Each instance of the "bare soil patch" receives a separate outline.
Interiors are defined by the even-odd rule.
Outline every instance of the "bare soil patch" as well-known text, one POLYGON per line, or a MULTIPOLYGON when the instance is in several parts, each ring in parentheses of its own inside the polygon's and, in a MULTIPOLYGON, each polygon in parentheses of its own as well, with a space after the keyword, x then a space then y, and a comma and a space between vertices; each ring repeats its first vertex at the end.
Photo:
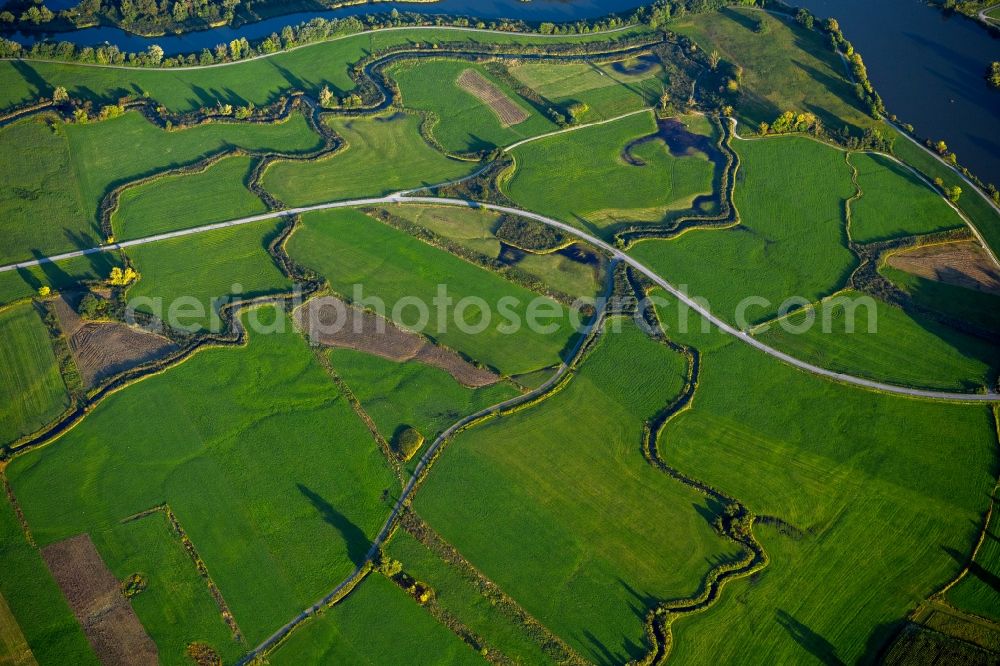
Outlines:
POLYGON ((418 334, 401 329, 388 320, 373 313, 358 309, 333 296, 312 299, 294 312, 296 323, 308 336, 312 342, 326 346, 352 349, 369 353, 398 362, 414 360, 446 371, 461 384, 474 388, 490 385, 500 380, 494 372, 473 365, 453 351, 437 346, 418 334))
POLYGON ((91 389, 105 379, 121 372, 165 356, 177 350, 178 346, 165 337, 118 322, 96 322, 83 320, 74 310, 72 296, 57 299, 55 308, 63 331, 67 337, 76 363, 86 386, 91 389))
POLYGON ((158 664, 157 646, 148 635, 121 591, 120 583, 107 568, 88 534, 82 534, 42 548, 42 555, 85 633, 101 663, 107 665, 158 664))
POLYGON ((502 126, 507 127, 521 123, 529 117, 528 113, 507 96, 504 92, 474 69, 466 69, 458 76, 457 83, 462 89, 472 94, 489 107, 497 116, 502 126))
POLYGON ((1000 270, 981 247, 972 240, 922 247, 888 257, 888 264, 893 267, 924 278, 979 291, 1000 295, 1000 270))

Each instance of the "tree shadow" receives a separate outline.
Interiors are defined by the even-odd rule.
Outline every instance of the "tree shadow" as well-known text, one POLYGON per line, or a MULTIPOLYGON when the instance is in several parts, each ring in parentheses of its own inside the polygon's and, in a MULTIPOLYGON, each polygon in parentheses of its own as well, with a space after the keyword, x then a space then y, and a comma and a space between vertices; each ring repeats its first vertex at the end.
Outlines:
POLYGON ((32 92, 31 96, 36 99, 44 95, 48 95, 50 91, 50 85, 35 69, 26 62, 21 60, 12 60, 11 63, 14 68, 22 77, 27 84, 32 87, 32 92))
POLYGON ((961 566, 968 564, 969 575, 973 576, 996 593, 1000 595, 1000 576, 986 569, 973 559, 970 563, 968 556, 952 548, 946 546, 942 546, 942 550, 954 559, 961 566))
POLYGON ((835 665, 843 666, 844 662, 837 657, 835 646, 819 634, 797 620, 784 610, 778 609, 776 613, 776 620, 790 635, 797 643, 824 664, 831 666, 835 665))
POLYGON ((299 490, 310 502, 324 521, 339 531, 346 544, 348 557, 355 566, 360 566, 365 560, 371 545, 369 540, 360 528, 321 496, 300 483, 296 485, 299 490))
MULTIPOLYGON (((47 286, 57 289, 63 288, 75 282, 75 280, 54 262, 45 259, 45 254, 40 250, 36 248, 31 250, 33 257, 37 260, 43 260, 38 264, 38 268, 43 274, 47 282, 47 286)), ((29 284, 34 284, 36 289, 41 285, 33 275, 29 284)))

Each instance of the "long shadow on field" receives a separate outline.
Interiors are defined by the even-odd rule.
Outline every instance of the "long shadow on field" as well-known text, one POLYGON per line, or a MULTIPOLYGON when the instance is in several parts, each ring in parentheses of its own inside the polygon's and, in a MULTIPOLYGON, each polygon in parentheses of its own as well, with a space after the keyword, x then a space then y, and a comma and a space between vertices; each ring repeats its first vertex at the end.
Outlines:
MULTIPOLYGON (((48 261, 44 261, 38 265, 39 270, 44 274, 48 286, 55 288, 61 288, 75 281, 56 263, 48 261)), ((46 255, 40 250, 36 248, 31 250, 33 257, 37 260, 44 259, 46 255)), ((24 278, 31 284, 37 283, 38 279, 32 278, 24 278)), ((38 283, 35 288, 42 285, 38 283)))
MULTIPOLYGON (((1000 593, 1000 576, 984 568, 978 562, 974 561, 968 563, 968 568, 969 574, 988 586, 995 592, 1000 593)), ((959 564, 964 566, 968 560, 968 556, 954 549, 944 546, 941 548, 959 564)))
POLYGON ((776 613, 776 620, 790 635, 796 642, 821 662, 829 666, 838 665, 842 666, 843 662, 836 656, 836 650, 834 645, 783 610, 779 609, 776 613))
POLYGON ((20 74, 27 84, 33 88, 31 97, 34 98, 49 94, 50 84, 32 67, 24 61, 15 60, 10 62, 19 75, 20 74))
POLYGON ((297 484, 299 491, 311 502, 325 522, 329 524, 338 530, 346 543, 349 558, 356 566, 360 566, 366 558, 370 546, 370 542, 362 530, 348 518, 341 513, 321 496, 302 484, 297 484))

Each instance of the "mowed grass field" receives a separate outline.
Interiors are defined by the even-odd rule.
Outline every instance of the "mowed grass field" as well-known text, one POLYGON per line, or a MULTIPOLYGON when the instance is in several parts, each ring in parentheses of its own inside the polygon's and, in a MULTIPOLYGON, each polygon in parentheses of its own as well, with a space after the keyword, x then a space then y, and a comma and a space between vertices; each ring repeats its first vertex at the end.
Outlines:
MULTIPOLYGON (((231 609, 249 645, 257 643, 343 579, 363 557, 389 509, 379 498, 396 482, 370 434, 316 360, 311 350, 286 317, 270 306, 258 309, 262 322, 284 330, 251 334, 248 347, 205 350, 178 366, 106 398, 84 421, 50 446, 15 459, 6 471, 40 546, 83 532, 90 533, 110 568, 119 573, 166 552, 167 542, 148 544, 139 536, 120 537, 121 519, 167 501, 184 528, 231 609)), ((175 636, 203 635, 205 613, 188 619, 146 609, 143 619, 152 637, 164 640, 163 651, 176 649, 175 636)), ((197 590, 190 588, 190 604, 182 590, 170 593, 178 605, 192 606, 197 590)), ((184 572, 157 569, 156 575, 181 585, 184 572)))
POLYGON ((267 250, 268 244, 280 230, 281 224, 269 220, 182 237, 129 248, 129 254, 141 278, 128 290, 127 301, 135 301, 135 310, 156 315, 167 323, 172 309, 178 315, 176 328, 186 327, 193 331, 217 328, 220 324, 217 305, 230 301, 291 291, 294 284, 277 266, 267 250))
POLYGON ((908 294, 917 304, 976 325, 988 331, 1000 331, 1000 295, 983 292, 924 278, 892 267, 884 264, 879 271, 908 294))
POLYGON ((844 201, 856 192, 842 152, 802 137, 783 137, 752 141, 734 141, 732 146, 742 160, 734 197, 741 223, 732 229, 694 229, 674 239, 642 241, 629 252, 673 284, 686 285, 690 295, 706 298, 714 312, 728 322, 736 322, 738 308, 747 296, 764 300, 744 303, 745 321, 755 323, 773 317, 786 298, 795 297, 813 302, 840 289, 856 265, 856 258, 847 247, 844 201), (797 175, 793 185, 788 179, 789 174, 797 175))
POLYGON ((760 340, 799 359, 806 360, 825 368, 895 384, 935 389, 979 392, 995 386, 1000 365, 1000 348, 922 317, 910 315, 900 309, 868 297, 851 315, 843 305, 832 305, 842 297, 853 303, 860 303, 863 294, 848 289, 808 310, 790 315, 787 320, 772 323, 768 330, 756 335, 760 340), (807 322, 814 317, 813 324, 807 322))
MULTIPOLYGON (((506 381, 475 389, 463 386, 445 371, 415 361, 399 363, 361 352, 347 349, 332 349, 328 353, 332 367, 346 382, 387 441, 392 442, 397 431, 406 426, 416 428, 430 443, 449 426, 463 417, 518 395, 518 390, 506 381)), ((412 468, 420 458, 417 454, 408 465, 412 468)))
POLYGON ((306 205, 336 200, 385 195, 398 190, 445 182, 469 174, 477 168, 478 163, 451 159, 428 145, 419 134, 419 116, 398 113, 390 116, 368 117, 350 119, 330 118, 327 122, 346 142, 346 148, 329 157, 309 162, 278 162, 269 167, 263 180, 264 187, 288 205, 306 205))
POLYGON ((539 44, 595 42, 637 34, 649 30, 641 25, 613 35, 569 35, 556 39, 539 36, 511 34, 486 34, 455 28, 411 29, 372 32, 354 35, 257 60, 204 69, 177 68, 156 70, 97 68, 70 64, 22 61, 0 61, 0 109, 27 102, 42 96, 50 97, 56 85, 65 87, 71 96, 106 103, 115 103, 124 95, 147 94, 172 111, 191 111, 203 106, 214 106, 220 101, 240 106, 249 102, 262 106, 293 90, 302 90, 315 96, 327 84, 339 96, 355 87, 349 74, 352 65, 371 53, 398 45, 460 42, 467 44, 539 44))
POLYGON ((268 658, 270 664, 295 666, 306 663, 383 665, 388 664, 412 664, 416 666, 447 666, 487 663, 482 658, 391 581, 377 573, 368 576, 353 593, 342 602, 311 620, 282 643, 268 658))
MULTIPOLYGON (((1000 574, 1000 510, 995 505, 983 542, 969 571, 961 581, 948 591, 946 597, 949 602, 959 608, 1000 623, 1000 590, 996 584, 997 578, 1000 574)), ((960 551, 954 554, 960 556, 965 555, 966 551, 960 551)))
POLYGON ((866 153, 851 153, 848 158, 858 172, 858 183, 862 191, 861 199, 851 202, 851 220, 850 233, 852 240, 863 243, 894 238, 902 236, 922 234, 962 227, 965 223, 940 195, 910 170, 882 155, 866 153))
POLYGON ((648 648, 643 629, 645 613, 655 600, 692 595, 713 563, 734 556, 734 546, 716 535, 704 497, 648 464, 641 454, 643 424, 676 397, 682 386, 687 360, 665 346, 646 338, 631 321, 612 320, 621 324, 621 332, 609 331, 566 388, 539 405, 466 431, 449 444, 414 503, 416 511, 460 552, 533 615, 587 658, 601 663, 622 662, 642 656, 648 648))
POLYGON ((73 663, 97 666, 99 662, 60 589, 50 573, 38 549, 28 543, 12 506, 5 493, 0 500, 0 558, 4 564, 0 569, 0 592, 37 662, 41 664, 73 663))
POLYGON ((24 303, 0 310, 0 445, 8 444, 23 436, 39 429, 54 419, 70 405, 69 397, 55 358, 47 328, 32 303, 24 303))
POLYGON ((669 29, 692 38, 706 54, 717 50, 723 60, 743 67, 741 94, 735 106, 739 119, 755 128, 762 122, 770 123, 784 111, 815 112, 826 127, 838 130, 846 125, 854 129, 854 134, 860 134, 859 130, 876 124, 856 98, 853 85, 846 77, 844 67, 838 55, 830 48, 827 36, 819 31, 808 31, 795 23, 793 17, 784 18, 749 9, 726 8, 718 12, 709 12, 688 16, 671 22, 669 29), (764 20, 768 28, 762 33, 756 33, 755 28, 757 20, 764 20))
POLYGON ((530 639, 524 629, 509 619, 500 611, 453 567, 441 559, 404 530, 400 529, 395 534, 387 549, 389 556, 403 563, 403 571, 433 588, 436 602, 487 641, 494 649, 519 664, 549 664, 553 663, 536 643, 530 639))
POLYGON ((237 156, 224 159, 197 174, 168 176, 122 192, 117 211, 112 217, 112 225, 116 239, 122 240, 235 219, 265 212, 268 207, 246 187, 253 164, 251 157, 237 156))
POLYGON ((596 234, 606 236, 615 223, 624 220, 660 221, 668 211, 688 208, 698 195, 711 193, 714 165, 701 153, 680 157, 672 156, 662 141, 652 140, 634 149, 631 153, 646 164, 630 165, 622 157, 623 150, 634 140, 656 133, 658 129, 651 113, 635 115, 600 126, 590 127, 530 142, 511 151, 516 163, 516 170, 503 187, 505 193, 522 207, 572 223, 596 234))
POLYGON ((573 332, 567 308, 506 280, 497 274, 467 262, 379 222, 355 209, 310 213, 303 217, 303 225, 289 240, 287 248, 292 258, 324 275, 335 292, 353 300, 355 285, 361 285, 361 296, 381 299, 387 316, 405 326, 419 322, 419 310, 402 299, 415 297, 428 307, 428 325, 423 332, 440 343, 511 375, 526 372, 557 363, 573 332), (533 331, 526 324, 526 316, 533 301, 539 312, 553 312, 554 316, 537 319, 542 326, 533 331), (439 308, 433 300, 438 294, 439 285, 445 285, 447 295, 454 299, 451 306, 439 308), (457 305, 466 298, 485 300, 489 315, 488 321, 480 305, 469 299, 461 309, 457 305), (505 301, 512 316, 505 316, 500 303, 502 297, 512 297, 517 302, 505 301), (505 326, 516 316, 522 326, 505 326))
POLYGON ((112 252, 93 254, 39 265, 28 268, 0 273, 0 305, 36 294, 39 287, 48 285, 53 291, 72 288, 82 280, 100 280, 107 279, 113 266, 121 266, 121 260, 118 254, 112 252))
POLYGON ((455 152, 466 152, 490 149, 494 147, 507 145, 520 139, 556 130, 557 126, 528 100, 521 97, 505 83, 492 76, 484 66, 462 60, 403 61, 389 69, 390 76, 398 82, 401 91, 403 103, 407 108, 432 112, 440 118, 433 128, 432 133, 445 149, 455 152), (523 122, 505 127, 491 108, 470 92, 460 86, 457 79, 467 70, 472 70, 489 81, 528 116, 523 122))
MULTIPOLYGON (((808 375, 721 334, 701 335, 694 321, 685 335, 673 324, 670 335, 703 350, 701 374, 692 408, 674 417, 660 437, 659 450, 669 464, 742 500, 755 514, 778 516, 802 532, 793 537, 760 523, 754 527, 772 561, 752 582, 740 581, 726 587, 717 606, 676 623, 672 659, 680 663, 727 662, 751 653, 781 664, 815 659, 853 663, 879 650, 909 610, 954 575, 962 564, 948 552, 966 553, 975 539, 995 481, 997 433, 989 407, 921 401, 852 388, 808 375)), ((663 311, 666 322, 677 323, 676 311, 663 311)))

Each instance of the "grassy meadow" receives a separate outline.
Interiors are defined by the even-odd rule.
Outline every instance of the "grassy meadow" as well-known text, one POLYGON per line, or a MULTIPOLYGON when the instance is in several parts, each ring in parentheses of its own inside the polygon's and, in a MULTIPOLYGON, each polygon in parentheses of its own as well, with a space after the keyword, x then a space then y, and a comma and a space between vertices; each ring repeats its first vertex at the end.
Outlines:
MULTIPOLYGON (((853 388, 805 374, 719 333, 702 334, 693 323, 686 334, 671 326, 672 336, 704 350, 698 389, 691 408, 671 420, 660 437, 660 454, 672 465, 735 496, 758 515, 776 516, 794 527, 786 531, 758 523, 754 528, 771 558, 770 566, 750 582, 739 581, 726 588, 718 604, 708 611, 676 622, 672 659, 680 663, 724 662, 751 653, 782 664, 812 659, 853 663, 878 650, 908 611, 956 573, 976 535, 995 481, 996 433, 989 407, 922 401, 853 388)), ((666 322, 677 323, 676 311, 663 311, 666 322)))
POLYGON ((70 289, 85 280, 100 280, 107 279, 112 268, 121 265, 120 256, 116 253, 98 253, 90 255, 41 264, 42 265, 0 273, 0 305, 36 294, 40 286, 48 286, 54 291, 70 289))
POLYGON ((362 285, 364 297, 378 297, 385 303, 386 315, 392 317, 395 309, 401 324, 414 323, 418 316, 415 308, 398 306, 407 297, 416 297, 429 307, 428 336, 439 342, 507 374, 518 374, 555 364, 573 332, 567 308, 508 281, 495 273, 460 259, 379 222, 354 209, 311 213, 303 216, 303 225, 289 240, 287 248, 292 258, 324 275, 334 291, 353 299, 354 285, 362 285), (523 323, 530 304, 537 299, 539 312, 558 310, 557 316, 538 320, 543 324, 554 327, 550 332, 531 330, 526 324, 513 331, 499 307, 502 297, 514 297, 509 311, 523 323), (447 285, 447 295, 454 299, 452 306, 442 309, 445 315, 444 326, 438 320, 439 308, 433 303, 440 285, 447 285), (456 305, 467 297, 485 299, 491 313, 488 322, 474 303, 460 312, 456 305), (455 325, 458 316, 470 327, 466 333, 455 325))
POLYGON ((502 189, 521 207, 566 221, 603 237, 618 222, 631 220, 660 221, 669 211, 689 208, 696 196, 712 192, 714 165, 701 153, 674 158, 661 140, 651 140, 632 150, 632 155, 642 161, 643 165, 628 164, 621 155, 633 140, 655 134, 658 128, 651 113, 634 115, 611 123, 532 141, 511 151, 517 168, 502 189))
POLYGON ((1000 331, 1000 295, 979 291, 924 278, 892 267, 884 264, 879 271, 908 294, 916 304, 978 326, 987 331, 1000 331))
POLYGON ((220 324, 214 301, 222 302, 291 291, 294 284, 277 266, 267 251, 268 242, 278 233, 282 223, 268 220, 129 248, 129 255, 141 277, 128 291, 128 300, 141 299, 136 303, 138 311, 155 314, 166 322, 172 306, 178 315, 178 327, 187 327, 193 331, 216 328, 220 324))
POLYGON ((938 193, 907 168, 881 155, 865 153, 851 153, 848 159, 858 172, 858 183, 862 191, 861 198, 851 203, 851 217, 850 234, 853 241, 864 243, 911 235, 917 235, 961 227, 965 223, 938 193))
POLYGON ((695 229, 670 240, 652 240, 639 243, 629 252, 675 285, 685 285, 690 295, 706 298, 716 314, 732 324, 741 301, 750 296, 766 299, 767 303, 749 303, 744 315, 750 324, 773 317, 784 300, 793 296, 813 302, 840 289, 856 265, 856 258, 847 247, 843 202, 855 192, 842 152, 802 137, 782 137, 753 141, 734 141, 732 145, 742 160, 734 197, 741 224, 729 229, 695 229), (795 186, 790 186, 787 175, 795 173, 795 186))
POLYGON ((331 117, 327 122, 346 142, 346 148, 333 155, 316 161, 304 162, 289 161, 275 163, 267 169, 263 182, 265 188, 289 205, 306 205, 335 200, 385 195, 398 190, 444 182, 469 174, 477 168, 477 163, 451 159, 437 151, 425 142, 419 133, 420 117, 399 113, 394 115, 348 119, 331 117))
POLYGON ((433 617, 405 592, 380 574, 371 574, 344 601, 313 619, 283 642, 277 650, 268 655, 268 662, 277 666, 309 663, 374 665, 407 663, 416 666, 450 666, 487 663, 482 658, 433 617))
POLYGON ((123 191, 118 208, 112 218, 112 225, 116 239, 124 240, 250 216, 267 211, 265 204, 246 187, 253 164, 252 158, 244 155, 226 158, 197 174, 169 176, 123 191))
MULTIPOLYGON (((1000 623, 1000 590, 995 583, 1000 572, 1000 510, 995 506, 982 544, 966 576, 947 592, 946 597, 947 601, 961 609, 1000 623)), ((964 555, 963 551, 955 555, 964 555)))
POLYGON ((529 612, 587 658, 604 664, 640 657, 647 649, 642 620, 654 600, 691 596, 712 564, 735 555, 733 545, 721 539, 711 526, 712 510, 706 506, 704 497, 650 465, 641 455, 643 425, 680 392, 687 365, 684 357, 649 339, 629 320, 611 320, 621 326, 620 332, 606 331, 598 347, 562 391, 537 406, 482 425, 459 435, 440 458, 413 505, 420 515, 459 551, 529 612))
MULTIPOLYGON (((43 546, 81 532, 89 532, 112 570, 120 573, 164 552, 167 542, 148 544, 137 534, 122 535, 120 519, 167 501, 195 546, 232 611, 249 644, 254 645, 329 590, 361 561, 389 509, 379 497, 396 482, 371 436, 283 314, 264 306, 257 316, 284 329, 280 332, 251 334, 248 347, 204 350, 180 365, 108 397, 84 421, 53 444, 15 459, 6 471, 38 542, 43 546)), ((143 619, 154 638, 202 633, 207 610, 187 621, 148 609, 143 619)), ((178 605, 193 605, 197 591, 192 587, 189 602, 180 592, 172 593, 178 605)), ((181 585, 184 573, 157 569, 159 574, 181 585)))
POLYGON ((38 430, 62 413, 69 405, 69 397, 53 351, 48 331, 33 303, 25 303, 0 310, 0 446, 13 442, 22 436, 38 430))

